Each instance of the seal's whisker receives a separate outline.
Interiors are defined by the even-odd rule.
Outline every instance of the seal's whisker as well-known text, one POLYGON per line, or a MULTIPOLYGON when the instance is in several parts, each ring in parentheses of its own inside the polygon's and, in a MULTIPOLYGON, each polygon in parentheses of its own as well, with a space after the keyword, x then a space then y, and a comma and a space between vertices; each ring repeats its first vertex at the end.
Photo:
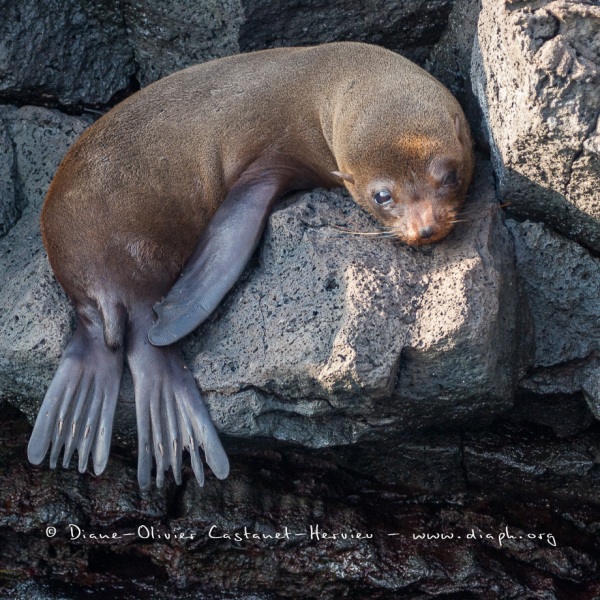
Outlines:
POLYGON ((466 208, 458 213, 457 212, 457 216, 482 216, 494 212, 511 204, 510 202, 506 202, 501 204, 477 203, 472 203, 465 207, 466 208))
POLYGON ((380 238, 393 237, 392 233, 384 232, 379 232, 381 233, 373 232, 367 232, 345 231, 341 231, 341 233, 348 235, 365 236, 375 238, 380 238))
POLYGON ((369 232, 365 232, 354 230, 352 230, 345 228, 333 225, 329 226, 335 230, 348 234, 353 235, 358 235, 376 237, 384 237, 391 232, 387 228, 383 229, 383 228, 379 231, 369 232))

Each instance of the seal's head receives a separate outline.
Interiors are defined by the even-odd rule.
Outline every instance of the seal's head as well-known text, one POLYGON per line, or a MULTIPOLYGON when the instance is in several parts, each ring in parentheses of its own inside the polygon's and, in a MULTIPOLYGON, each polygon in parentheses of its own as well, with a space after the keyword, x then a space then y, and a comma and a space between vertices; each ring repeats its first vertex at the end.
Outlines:
POLYGON ((416 246, 437 242, 446 236, 452 229, 465 199, 465 195, 472 177, 473 165, 472 144, 467 125, 461 114, 448 115, 445 128, 438 127, 428 131, 425 127, 404 131, 390 142, 389 133, 378 140, 372 138, 368 147, 372 149, 369 157, 350 155, 341 170, 333 173, 342 180, 356 201, 375 217, 389 231, 406 244, 416 246))

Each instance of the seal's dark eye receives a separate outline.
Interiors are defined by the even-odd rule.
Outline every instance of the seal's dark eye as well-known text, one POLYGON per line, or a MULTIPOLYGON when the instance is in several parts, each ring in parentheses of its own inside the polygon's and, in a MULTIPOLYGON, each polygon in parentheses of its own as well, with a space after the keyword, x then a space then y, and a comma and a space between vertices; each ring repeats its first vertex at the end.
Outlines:
POLYGON ((442 186, 453 186, 457 184, 458 182, 458 174, 456 170, 451 170, 453 171, 448 172, 444 178, 442 186))
POLYGON ((374 194, 373 198, 375 203, 381 206, 387 205, 392 202, 392 196, 388 189, 382 189, 374 194))

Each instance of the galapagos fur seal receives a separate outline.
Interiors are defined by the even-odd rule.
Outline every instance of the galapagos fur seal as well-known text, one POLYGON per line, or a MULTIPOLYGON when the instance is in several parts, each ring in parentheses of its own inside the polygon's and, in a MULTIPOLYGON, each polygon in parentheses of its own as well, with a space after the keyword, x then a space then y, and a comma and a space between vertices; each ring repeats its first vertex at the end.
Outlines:
POLYGON ((274 49, 219 59, 180 71, 146 87, 112 109, 83 133, 64 158, 50 186, 41 214, 42 236, 54 273, 76 308, 77 327, 43 401, 28 446, 29 461, 39 465, 51 445, 50 466, 54 468, 64 445, 63 465, 67 467, 76 448, 80 472, 86 471, 90 453, 96 474, 103 472, 108 460, 113 419, 125 360, 133 377, 138 431, 138 480, 142 490, 150 487, 153 456, 156 463, 156 484, 160 487, 170 466, 177 483, 181 483, 182 450, 187 449, 196 478, 202 486, 204 477, 199 445, 216 477, 226 478, 230 465, 195 381, 174 343, 202 323, 236 282, 257 245, 271 209, 281 196, 293 190, 345 185, 354 199, 403 242, 414 245, 436 242, 450 232, 472 176, 473 161, 469 128, 458 102, 435 78, 403 57, 379 47, 361 43, 341 42, 312 47, 274 49))

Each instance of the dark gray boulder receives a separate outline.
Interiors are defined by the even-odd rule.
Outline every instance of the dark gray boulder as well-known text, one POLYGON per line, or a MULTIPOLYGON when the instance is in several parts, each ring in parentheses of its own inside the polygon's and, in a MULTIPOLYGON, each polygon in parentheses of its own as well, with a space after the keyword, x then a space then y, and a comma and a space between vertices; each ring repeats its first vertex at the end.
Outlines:
MULTIPOLYGON (((247 440, 265 438, 315 448, 366 443, 413 435, 416 431, 480 424, 511 408, 515 378, 515 277, 510 239, 494 206, 489 176, 484 166, 465 213, 467 220, 441 244, 420 250, 403 247, 391 240, 349 235, 338 228, 372 232, 378 225, 347 196, 338 192, 312 191, 289 200, 272 214, 259 255, 216 313, 185 344, 184 349, 220 432, 247 440)), ((18 171, 28 203, 21 219, 0 242, 0 267, 7 275, 0 296, 0 390, 33 420, 73 326, 73 312, 49 268, 38 230, 38 214, 44 191, 63 152, 87 122, 44 109, 26 108, 9 112, 9 127, 16 150, 18 171)), ((125 380, 116 428, 117 439, 135 440, 135 420, 130 385, 125 380)))
POLYGON ((527 221, 522 223, 509 221, 508 225, 514 239, 518 273, 522 284, 522 292, 531 310, 534 335, 533 346, 535 350, 530 359, 528 372, 519 384, 523 392, 542 397, 572 396, 582 394, 595 416, 600 419, 600 304, 599 300, 600 260, 578 244, 557 234, 541 224, 527 221))
POLYGON ((212 320, 196 333, 188 351, 195 375, 210 401, 214 417, 224 432, 244 436, 265 436, 315 447, 349 444, 393 434, 405 434, 430 427, 445 427, 488 419, 511 406, 515 367, 515 282, 510 241, 493 204, 493 196, 483 179, 474 192, 473 219, 441 244, 422 250, 405 249, 390 240, 344 235, 335 226, 363 232, 376 230, 376 223, 356 207, 350 198, 333 192, 311 192, 272 214, 257 268, 235 289, 212 320))
POLYGON ((23 208, 16 184, 16 159, 13 144, 8 132, 5 117, 14 110, 9 107, 2 107, 0 110, 0 155, 4 158, 0 162, 0 238, 4 235, 17 220, 23 208))
POLYGON ((406 0, 400 3, 387 0, 375 9, 367 2, 323 2, 319 0, 301 3, 296 0, 274 3, 256 2, 252 0, 202 1, 174 0, 158 3, 145 0, 105 0, 88 3, 50 1, 44 4, 30 0, 1 0, 0 6, 0 100, 68 107, 71 111, 86 106, 103 107, 135 89, 188 66, 223 56, 277 46, 308 45, 341 40, 369 41, 399 51, 422 63, 444 29, 452 6, 452 0, 406 0))
POLYGON ((107 104, 115 94, 128 88, 135 73, 134 54, 128 41, 126 25, 117 0, 102 0, 98 2, 88 2, 53 0, 42 2, 35 0, 0 0, 0 97, 13 101, 57 105, 107 104))
POLYGON ((159 4, 142 0, 127 0, 122 6, 138 68, 138 79, 143 86, 184 67, 211 59, 232 54, 282 46, 298 46, 345 40, 363 41, 379 44, 403 54, 422 63, 445 27, 452 4, 451 0, 433 0, 425 3, 413 0, 401 2, 387 1, 379 4, 376 10, 365 0, 350 3, 342 1, 324 2, 320 0, 268 3, 252 0, 230 0, 226 2, 172 0, 159 4))
POLYGON ((510 210, 531 219, 546 222, 565 235, 595 250, 600 250, 600 167, 598 122, 600 89, 600 6, 590 0, 545 0, 535 5, 493 0, 483 0, 473 58, 472 83, 482 108, 498 184, 498 197, 510 203, 510 210))
POLYGON ((137 78, 142 87, 158 79, 183 68, 212 59, 240 52, 239 39, 239 30, 244 18, 244 12, 240 0, 204 0, 200 2, 187 0, 170 0, 158 3, 145 0, 127 0, 121 4, 124 18, 128 29, 128 39, 134 53, 137 70, 137 78))

